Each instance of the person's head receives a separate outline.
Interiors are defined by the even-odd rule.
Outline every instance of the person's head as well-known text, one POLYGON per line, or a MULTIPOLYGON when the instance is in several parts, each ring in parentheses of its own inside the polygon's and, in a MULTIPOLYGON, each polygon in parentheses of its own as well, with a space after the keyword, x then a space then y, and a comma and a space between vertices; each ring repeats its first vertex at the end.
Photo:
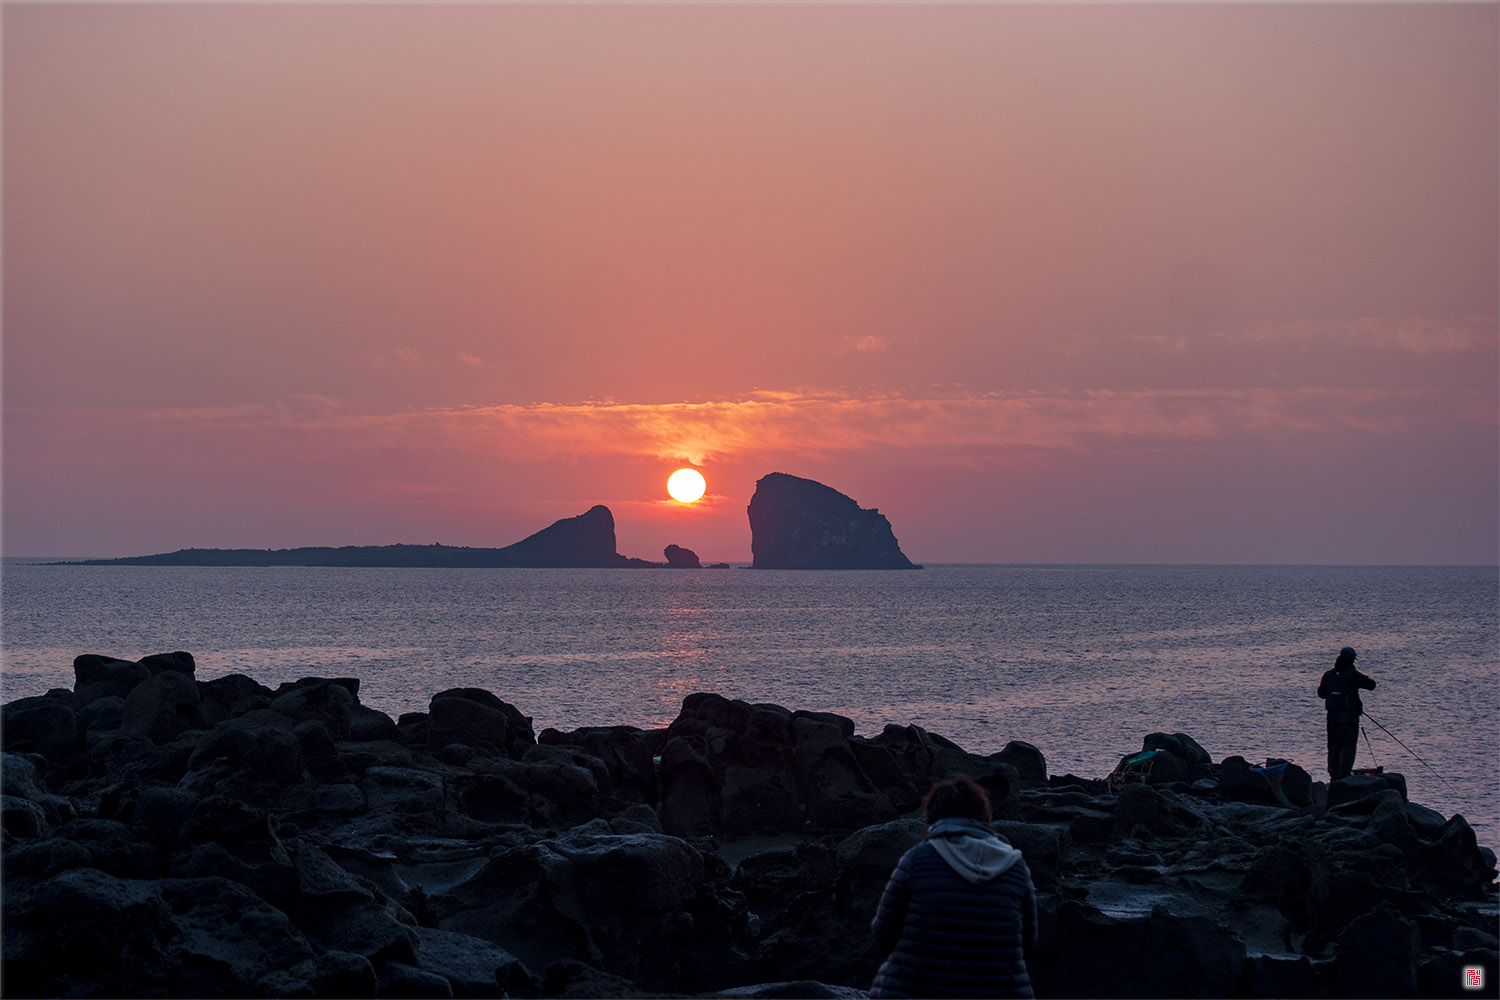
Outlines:
POLYGON ((982 787, 965 774, 935 783, 922 800, 926 825, 930 826, 939 820, 951 818, 975 820, 982 823, 991 823, 992 816, 989 796, 982 787))
POLYGON ((1347 668, 1353 666, 1357 653, 1352 647, 1344 647, 1340 652, 1336 660, 1335 668, 1347 668))

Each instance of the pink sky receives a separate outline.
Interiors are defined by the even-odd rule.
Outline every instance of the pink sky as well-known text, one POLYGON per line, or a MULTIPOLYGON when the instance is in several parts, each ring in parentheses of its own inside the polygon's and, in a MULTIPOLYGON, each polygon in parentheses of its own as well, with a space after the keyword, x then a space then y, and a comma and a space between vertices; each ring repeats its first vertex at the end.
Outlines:
POLYGON ((501 546, 599 502, 614 510, 621 552, 653 559, 674 542, 710 559, 748 560, 746 505, 758 477, 775 470, 820 480, 885 513, 915 561, 1495 563, 1500 556, 1500 286, 1500 8, 1491 3, 1409 5, 546 5, 4 5, 3 10, 4 554, 123 556, 184 548, 410 543, 501 546), (666 499, 666 475, 688 461, 702 468, 711 495, 690 508, 666 499))

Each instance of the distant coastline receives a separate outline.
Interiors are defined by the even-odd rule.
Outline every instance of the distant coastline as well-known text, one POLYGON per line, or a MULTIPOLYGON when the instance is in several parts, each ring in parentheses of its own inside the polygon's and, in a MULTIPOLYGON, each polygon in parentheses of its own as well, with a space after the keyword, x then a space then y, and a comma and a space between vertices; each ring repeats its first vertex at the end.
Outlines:
POLYGON ((501 548, 477 548, 441 545, 324 546, 271 549, 190 548, 168 553, 107 559, 80 560, 69 565, 126 566, 275 567, 279 566, 413 568, 663 568, 668 565, 622 555, 617 552, 613 516, 607 507, 598 504, 581 515, 560 520, 514 544, 501 548))
POLYGON ((544 556, 524 558, 506 548, 395 544, 381 546, 305 547, 282 549, 243 549, 191 548, 168 553, 120 558, 65 560, 51 565, 123 566, 284 567, 453 568, 665 568, 667 563, 617 555, 611 560, 586 561, 559 559, 550 561, 544 556))

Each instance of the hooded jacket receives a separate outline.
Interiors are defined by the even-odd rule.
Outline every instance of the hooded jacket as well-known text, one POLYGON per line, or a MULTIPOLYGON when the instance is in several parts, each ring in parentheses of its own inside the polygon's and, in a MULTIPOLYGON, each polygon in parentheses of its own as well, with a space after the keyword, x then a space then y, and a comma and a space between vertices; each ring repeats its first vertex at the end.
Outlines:
POLYGON ((870 997, 1033 997, 1024 958, 1035 947, 1036 897, 1023 854, 998 837, 986 824, 971 820, 945 819, 931 825, 925 841, 906 852, 892 874, 871 924, 879 947, 886 956, 872 986, 870 997))

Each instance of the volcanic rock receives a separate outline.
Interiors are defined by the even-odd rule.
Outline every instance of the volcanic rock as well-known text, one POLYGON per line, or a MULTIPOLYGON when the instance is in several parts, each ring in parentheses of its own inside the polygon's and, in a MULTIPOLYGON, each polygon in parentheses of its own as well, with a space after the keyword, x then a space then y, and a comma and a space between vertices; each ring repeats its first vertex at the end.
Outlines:
POLYGON ((136 685, 148 679, 152 674, 151 668, 143 663, 94 654, 83 654, 74 659, 75 682, 74 693, 79 707, 85 706, 97 699, 111 696, 125 699, 136 685))
POLYGON ((0 711, 0 737, 6 752, 33 752, 54 763, 59 763, 72 757, 84 748, 86 743, 84 726, 73 708, 74 700, 71 692, 60 698, 50 693, 47 695, 25 698, 6 703, 0 711))
POLYGON ((499 550, 505 557, 505 565, 523 567, 608 567, 622 564, 625 560, 616 550, 615 527, 612 512, 604 505, 595 505, 583 514, 559 520, 517 543, 499 550))
POLYGON ((853 499, 821 483, 781 473, 772 473, 759 480, 747 510, 752 534, 753 568, 761 569, 919 569, 901 552, 888 519, 877 510, 860 508, 853 499))
POLYGON ((1469 823, 1410 802, 1400 774, 1373 775, 1298 788, 1305 771, 1272 758, 1260 769, 1235 756, 1214 765, 1185 733, 1147 735, 1174 777, 1111 789, 1104 780, 1048 775, 1040 750, 1012 740, 1000 753, 975 754, 922 727, 893 725, 869 739, 842 716, 692 694, 667 730, 605 727, 532 736, 529 718, 478 688, 442 691, 425 712, 355 735, 359 685, 352 679, 308 679, 270 691, 244 676, 199 683, 181 668, 140 676, 140 662, 84 659, 76 687, 93 690, 81 713, 76 690, 6 704, 3 776, 3 973, 7 995, 386 996, 616 995, 853 996, 868 986, 880 961, 868 925, 895 861, 924 834, 918 800, 935 779, 968 772, 992 792, 996 831, 1022 851, 1038 893, 1040 944, 1028 963, 1037 995, 1176 996, 1458 995, 1464 967, 1498 976, 1494 853, 1478 846, 1469 823), (119 728, 80 735, 83 716, 107 723, 110 702, 131 707, 119 728))
POLYGON ((427 742, 432 748, 439 749, 452 743, 459 743, 486 752, 491 752, 518 759, 536 742, 530 719, 521 714, 517 709, 487 691, 473 688, 458 688, 441 692, 431 698, 427 723, 427 742))
POLYGON ((702 568, 699 558, 693 550, 680 547, 674 544, 669 544, 663 549, 668 568, 702 568))

